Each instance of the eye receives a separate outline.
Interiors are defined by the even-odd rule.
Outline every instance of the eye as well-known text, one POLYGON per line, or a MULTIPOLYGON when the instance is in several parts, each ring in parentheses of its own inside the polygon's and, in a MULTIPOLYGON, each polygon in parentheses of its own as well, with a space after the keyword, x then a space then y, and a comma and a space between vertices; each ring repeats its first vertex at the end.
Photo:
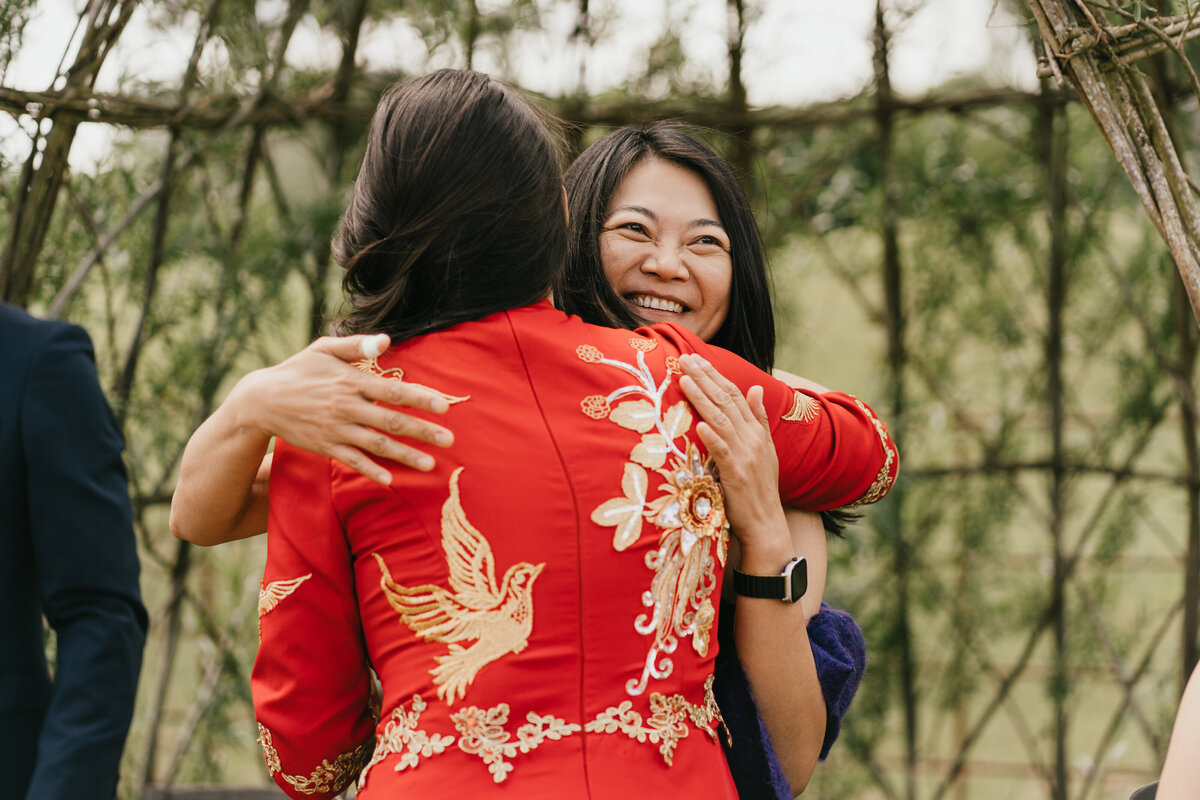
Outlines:
POLYGON ((719 251, 724 252, 728 252, 728 247, 723 240, 713 235, 699 235, 691 242, 690 247, 695 251, 702 253, 710 253, 719 251))
POLYGON ((603 229, 604 234, 612 234, 621 239, 636 243, 643 243, 651 241, 651 234, 647 226, 644 222, 629 219, 606 222, 603 229))

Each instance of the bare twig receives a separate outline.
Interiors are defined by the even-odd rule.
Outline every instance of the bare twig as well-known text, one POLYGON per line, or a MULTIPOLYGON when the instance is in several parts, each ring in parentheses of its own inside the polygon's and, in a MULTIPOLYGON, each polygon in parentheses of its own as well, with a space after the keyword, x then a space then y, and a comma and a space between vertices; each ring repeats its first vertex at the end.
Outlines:
MULTIPOLYGON (((24 306, 31 293, 38 260, 67 169, 67 159, 80 118, 77 114, 49 112, 39 108, 34 120, 51 119, 49 133, 36 137, 19 180, 6 244, 0 255, 0 298, 24 306)), ((92 22, 86 28, 77 54, 59 95, 66 97, 91 89, 105 58, 127 23, 137 4, 136 0, 91 0, 86 10, 92 22)))

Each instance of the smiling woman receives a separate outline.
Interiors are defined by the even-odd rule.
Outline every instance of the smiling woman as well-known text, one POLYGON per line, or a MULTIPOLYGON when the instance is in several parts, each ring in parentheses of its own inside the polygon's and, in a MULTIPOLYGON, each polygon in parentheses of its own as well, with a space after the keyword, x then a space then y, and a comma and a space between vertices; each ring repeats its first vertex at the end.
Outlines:
MULTIPOLYGON (((593 144, 572 165, 564 179, 569 201, 569 262, 554 288, 555 303, 595 324, 628 327, 670 321, 768 371, 774 363, 775 328, 763 247, 751 207, 730 167, 686 128, 669 122, 620 128, 593 144)), ((749 425, 736 436, 727 461, 717 457, 733 534, 729 564, 747 573, 773 576, 792 555, 806 557, 810 589, 797 608, 757 599, 722 599, 722 642, 717 664, 717 698, 738 744, 726 753, 742 798, 790 798, 806 786, 819 756, 829 752, 865 667, 865 642, 852 617, 821 604, 826 568, 825 534, 817 515, 779 507, 773 449, 749 425)), ((827 390, 795 376, 776 374, 799 388, 820 392, 827 390)), ((831 530, 838 531, 847 518, 833 511, 822 516, 831 530)))
POLYGON ((729 236, 722 225, 712 195, 699 175, 674 163, 651 157, 635 167, 618 186, 603 224, 600 246, 605 275, 618 296, 640 317, 650 322, 671 322, 684 326, 708 342, 720 330, 728 311, 732 273, 729 236))
POLYGON ((732 351, 766 371, 774 366, 775 330, 764 252, 753 214, 735 175, 718 155, 672 124, 620 128, 583 151, 564 176, 569 206, 569 257, 553 291, 556 306, 596 324, 632 328, 649 322, 668 321, 680 324, 711 343, 732 351), (678 313, 658 298, 685 306, 678 313), (619 252, 621 263, 609 263, 619 252))

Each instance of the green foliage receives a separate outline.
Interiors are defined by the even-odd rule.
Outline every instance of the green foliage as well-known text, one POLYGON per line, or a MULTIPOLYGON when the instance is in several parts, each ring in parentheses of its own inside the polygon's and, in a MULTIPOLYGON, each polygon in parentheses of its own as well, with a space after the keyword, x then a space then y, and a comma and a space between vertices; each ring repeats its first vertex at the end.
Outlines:
MULTIPOLYGON (((818 769, 811 791, 831 799, 902 793, 907 713, 915 724, 920 769, 931 776, 957 755, 958 737, 978 721, 984 732, 966 756, 996 763, 1045 761, 1054 739, 1052 702, 1064 701, 1079 720, 1071 746, 1108 754, 1100 733, 1112 715, 1132 755, 1102 757, 1100 769, 1137 771, 1157 761, 1156 747, 1120 707, 1113 652, 1126 663, 1148 652, 1155 665, 1137 687, 1155 731, 1168 729, 1177 654, 1149 637, 1178 602, 1178 591, 1153 565, 1178 555, 1187 499, 1173 478, 1186 468, 1175 377, 1183 355, 1173 267, 1086 113, 1073 107, 1057 112, 1069 144, 1063 240, 1051 239, 1042 112, 1031 106, 898 114, 889 151, 882 149, 866 94, 841 104, 849 119, 835 124, 767 124, 751 133, 758 156, 749 186, 769 252, 777 296, 781 366, 868 398, 902 443, 902 479, 891 497, 831 546, 827 600, 852 611, 866 632, 871 665, 829 765, 818 769), (903 297, 905 362, 890 365, 881 266, 886 174, 892 175, 903 297), (1061 650, 1046 634, 1056 531, 1061 554, 1072 561, 1061 650), (1063 313, 1063 393, 1055 398, 1046 365, 1053 310, 1063 313), (1051 310, 1049 267, 1053 245, 1066 256, 1066 304, 1051 310), (1062 403, 1063 464, 1055 482, 1051 408, 1062 403), (1013 677, 990 720, 978 716, 1013 677), (1028 662, 1017 659, 1040 629, 1028 662)), ((158 204, 154 200, 109 246, 62 314, 92 332, 103 382, 123 414, 148 601, 162 614, 176 546, 164 518, 185 439, 242 373, 287 357, 335 317, 340 294, 328 250, 362 151, 363 121, 356 117, 275 125, 258 138, 251 129, 175 131, 174 155, 197 157, 172 175, 161 259, 152 258, 158 204), (134 354, 138 365, 127 395, 116 391, 134 354)), ((156 777, 179 747, 178 781, 243 783, 262 778, 245 686, 257 639, 246 606, 262 560, 261 541, 208 551, 193 565, 165 721, 154 731, 139 710, 121 792, 130 797, 150 742, 157 740, 156 777)), ((97 245, 160 176, 171 132, 121 132, 101 170, 71 173, 41 256, 33 306, 45 310, 97 245)), ((504 75, 531 40, 576 3, 393 0, 366 4, 367 28, 420 39, 422 49, 405 60, 431 68, 473 60, 504 75)), ((202 106, 255 96, 269 77, 288 3, 224 0, 194 97, 202 106)), ((711 111, 728 90, 716 68, 691 54, 686 25, 701 3, 671 4, 628 85, 603 98, 640 106, 681 98, 711 111)), ((209 4, 204 0, 165 0, 144 7, 161 31, 192 29, 209 4)), ((302 24, 334 42, 348 41, 351 5, 321 0, 302 24)), ((284 63, 275 91, 283 97, 323 90, 332 76, 312 66, 284 63)), ((0 8, 0 80, 33 4, 25 0, 0 8)), ((378 72, 360 55, 348 103, 363 107, 396 75, 378 72)), ((590 41, 622 36, 632 21, 592 2, 590 41)), ((177 102, 178 87, 128 75, 121 89, 166 104, 177 102)), ((166 625, 155 625, 141 707, 151 705, 166 625)), ((0 230, 6 226, 16 174, 3 171, 0 230)), ((1153 11, 1145 2, 1119 4, 1128 17, 1153 11)), ((712 132, 713 146, 733 153, 729 139, 712 132)), ((588 127, 585 144, 604 132, 588 127)))
MULTIPOLYGON (((904 737, 904 659, 914 657, 917 743, 923 755, 951 758, 955 752, 943 732, 967 723, 1015 673, 1014 695, 1036 674, 1041 703, 1094 704, 1095 730, 1071 735, 1098 737, 1121 707, 1092 684, 1114 670, 1113 651, 1128 659, 1145 647, 1154 613, 1126 614, 1151 516, 1142 498, 1151 488, 1141 481, 1093 476, 1070 465, 1139 465, 1151 471, 1178 458, 1179 440, 1155 434, 1178 397, 1170 376, 1179 343, 1173 271, 1089 119, 1078 109, 1068 110, 1067 211, 1065 221, 1066 296, 1063 352, 1066 472, 1062 483, 1062 549, 1068 559, 1079 548, 1078 574, 1067 587, 1064 647, 1057 656, 1047 625, 1053 558, 1049 473, 988 471, 988 465, 1047 463, 1051 455, 1047 364, 1050 238, 1046 177, 1037 111, 1000 108, 964 114, 925 113, 900 119, 892 147, 905 301, 907 353, 904 417, 890 421, 901 432, 907 482, 850 534, 852 553, 831 552, 830 596, 855 612, 870 642, 872 665, 853 710, 854 747, 867 755, 895 751, 904 737), (1033 629, 1044 631, 1029 663, 1013 662, 1033 629), (924 469, 947 470, 949 476, 922 476, 924 469)), ((882 228, 882 164, 870 130, 853 125, 763 137, 766 218, 784 302, 784 351, 793 346, 810 357, 786 367, 830 384, 821 370, 862 349, 862 326, 878 331, 883 306, 874 233, 882 228), (843 349, 821 360, 818 346, 789 332, 815 318, 838 329, 843 349), (848 286, 857 299, 852 323, 843 324, 823 311, 848 286), (802 275, 789 265, 798 258, 814 263, 802 275), (795 280, 806 282, 803 294, 788 291, 795 280)), ((994 721, 983 720, 985 735, 973 747, 972 757, 1011 760, 1015 755, 994 721)), ((1005 700, 1041 743, 1056 737, 1051 715, 1005 700)), ((860 383, 881 378, 862 370, 855 391, 879 398, 860 383)), ((1157 615, 1171 613, 1160 599, 1157 615)))
POLYGON ((6 0, 0 7, 0 84, 3 84, 10 62, 22 45, 24 31, 32 10, 36 4, 36 0, 6 0))
POLYGON ((644 53, 635 57, 637 61, 645 63, 644 70, 628 82, 625 92, 651 100, 667 98, 694 97, 710 97, 714 94, 713 87, 715 82, 710 71, 688 56, 685 40, 681 28, 695 9, 696 1, 668 5, 662 32, 644 53))

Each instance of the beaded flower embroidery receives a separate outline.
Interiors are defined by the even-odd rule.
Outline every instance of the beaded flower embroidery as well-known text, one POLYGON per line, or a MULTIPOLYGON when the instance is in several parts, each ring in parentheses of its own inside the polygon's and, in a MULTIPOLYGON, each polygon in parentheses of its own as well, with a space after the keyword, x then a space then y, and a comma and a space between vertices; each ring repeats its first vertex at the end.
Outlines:
POLYGON ((592 345, 577 347, 577 357, 588 363, 612 367, 625 373, 634 380, 607 395, 590 395, 581 401, 581 410, 592 419, 607 419, 642 436, 624 467, 621 496, 608 499, 593 511, 590 518, 598 525, 614 528, 613 547, 621 552, 638 540, 645 520, 660 528, 659 546, 647 554, 644 562, 654 573, 649 590, 643 593, 642 604, 649 610, 636 618, 634 626, 638 633, 653 637, 641 675, 626 682, 626 692, 634 697, 645 691, 649 678, 664 679, 674 671, 670 657, 681 639, 690 638, 693 649, 702 657, 707 654, 715 610, 710 597, 717 584, 716 564, 725 565, 729 536, 722 491, 715 478, 711 459, 702 459, 694 445, 683 438, 693 425, 693 413, 685 400, 663 408, 664 394, 679 370, 676 360, 668 359, 667 376, 657 382, 646 362, 644 354, 658 346, 656 340, 633 337, 628 342, 636 353, 635 364, 609 358, 592 345), (650 498, 650 472, 660 475, 659 495, 650 498))

